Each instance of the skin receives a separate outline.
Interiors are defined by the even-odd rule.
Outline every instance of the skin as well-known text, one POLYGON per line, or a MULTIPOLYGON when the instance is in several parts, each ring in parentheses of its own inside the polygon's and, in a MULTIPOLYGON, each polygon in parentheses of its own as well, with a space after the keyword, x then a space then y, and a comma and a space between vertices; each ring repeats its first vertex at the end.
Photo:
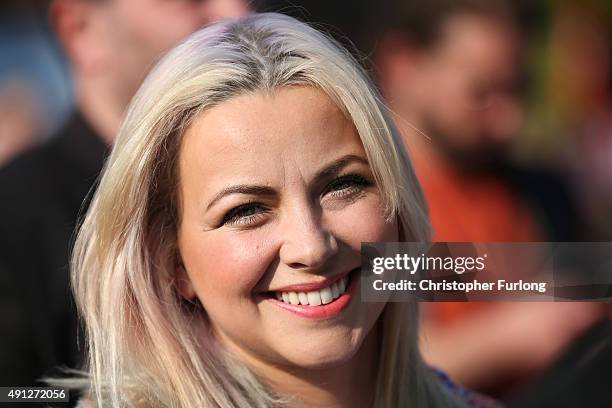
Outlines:
POLYGON ((442 27, 438 42, 430 48, 422 49, 409 45, 406 41, 393 40, 380 55, 382 86, 387 97, 397 115, 396 120, 406 137, 410 136, 410 145, 430 160, 456 162, 464 171, 474 166, 477 171, 483 160, 503 154, 522 125, 523 113, 517 90, 519 77, 520 38, 516 30, 509 22, 491 17, 459 14, 450 18, 442 27), (416 134, 412 125, 424 132, 428 137, 416 134))
MULTIPOLYGON (((379 56, 382 85, 408 146, 413 150, 415 159, 437 165, 454 165, 459 171, 476 176, 488 175, 489 165, 495 166, 498 156, 504 152, 521 127, 522 109, 517 95, 513 92, 519 73, 520 38, 515 28, 507 21, 470 14, 458 14, 449 18, 443 26, 439 41, 432 48, 418 49, 396 39, 379 56), (415 133, 413 125, 420 129, 430 138, 415 133)), ((422 349, 425 359, 434 366, 441 367, 460 383, 471 388, 483 389, 536 372, 548 366, 576 336, 592 325, 602 315, 598 305, 578 302, 564 304, 510 302, 467 315, 452 324, 444 325, 425 318, 422 327, 422 349)))
POLYGON ((360 266, 360 245, 362 241, 393 241, 398 239, 397 223, 385 221, 382 195, 373 180, 364 149, 353 125, 322 91, 306 87, 281 88, 270 94, 257 93, 238 96, 201 114, 184 134, 179 160, 181 210, 178 243, 187 278, 181 293, 188 298, 198 297, 210 317, 212 328, 221 343, 255 370, 279 391, 300 396, 299 406, 368 406, 375 384, 378 342, 375 324, 385 304, 365 303, 353 299, 340 315, 322 320, 313 320, 294 315, 263 299, 259 293, 288 285, 316 282, 360 266), (229 194, 214 200, 222 190, 240 184, 263 186, 267 191, 229 194), (318 173, 344 158, 346 165, 319 179, 318 173))
POLYGON ((108 143, 112 142, 118 129, 124 110, 149 70, 166 51, 200 27, 223 18, 244 15, 249 11, 244 0, 208 0, 204 1, 170 0, 54 0, 50 10, 51 20, 70 62, 75 82, 75 96, 79 109, 93 127, 108 143))

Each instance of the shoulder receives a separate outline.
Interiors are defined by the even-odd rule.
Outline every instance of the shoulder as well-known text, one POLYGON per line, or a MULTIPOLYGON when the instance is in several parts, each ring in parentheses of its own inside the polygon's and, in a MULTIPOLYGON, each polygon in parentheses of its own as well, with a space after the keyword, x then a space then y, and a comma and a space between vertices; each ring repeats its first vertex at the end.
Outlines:
POLYGON ((451 378, 446 373, 439 369, 433 368, 434 373, 439 379, 445 388, 453 395, 466 404, 469 408, 504 408, 504 405, 497 401, 483 395, 467 389, 453 382, 451 378))
POLYGON ((3 193, 4 200, 0 200, 0 218, 8 224, 22 225, 24 223, 30 223, 40 215, 47 216, 55 211, 63 212, 73 219, 74 206, 78 210, 85 196, 93 184, 103 163, 106 147, 86 126, 81 124, 82 120, 76 115, 48 141, 30 149, 15 158, 0 170, 0 189, 3 193))
POLYGON ((58 185, 63 182, 65 171, 62 167, 54 164, 63 161, 58 157, 55 139, 26 151, 0 170, 0 189, 3 198, 0 202, 0 225, 4 234, 0 238, 0 257, 8 269, 15 269, 17 264, 22 271, 24 262, 40 266, 38 257, 55 257, 57 250, 41 251, 39 245, 53 244, 47 248, 57 247, 63 250, 64 241, 71 231, 70 223, 72 216, 70 199, 58 185), (36 252, 37 257, 30 256, 32 252, 36 252))
POLYGON ((48 190, 49 186, 49 180, 53 177, 54 167, 50 165, 54 160, 54 155, 53 140, 42 145, 34 147, 17 157, 0 170, 0 190, 2 190, 6 198, 3 202, 2 206, 16 208, 15 206, 27 205, 30 199, 43 198, 48 190))

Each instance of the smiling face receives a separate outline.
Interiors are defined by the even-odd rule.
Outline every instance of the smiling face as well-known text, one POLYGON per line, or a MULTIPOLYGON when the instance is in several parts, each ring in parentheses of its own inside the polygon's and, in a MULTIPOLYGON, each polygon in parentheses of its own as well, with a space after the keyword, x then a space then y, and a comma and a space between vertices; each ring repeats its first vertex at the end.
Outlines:
POLYGON ((189 282, 181 290, 186 297, 197 296, 207 312, 214 332, 224 345, 244 359, 260 366, 268 365, 319 368, 346 362, 356 355, 364 339, 380 315, 384 305, 359 302, 359 285, 360 243, 398 239, 396 223, 386 221, 383 211, 383 198, 375 184, 362 144, 354 127, 326 94, 311 87, 280 88, 271 95, 260 93, 239 96, 208 110, 196 118, 184 135, 179 158, 181 217, 178 234, 178 245, 189 282), (350 280, 343 295, 341 278, 350 280))

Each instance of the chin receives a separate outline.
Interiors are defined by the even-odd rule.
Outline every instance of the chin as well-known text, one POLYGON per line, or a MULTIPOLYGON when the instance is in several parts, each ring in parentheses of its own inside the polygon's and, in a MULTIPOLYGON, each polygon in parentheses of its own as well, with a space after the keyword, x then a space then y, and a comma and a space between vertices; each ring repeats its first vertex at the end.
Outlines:
POLYGON ((364 334, 359 332, 355 333, 344 333, 333 336, 328 336, 319 340, 312 339, 308 342, 304 342, 298 347, 292 346, 284 356, 289 364, 306 369, 316 370, 336 367, 349 361, 359 350, 363 342, 364 334))

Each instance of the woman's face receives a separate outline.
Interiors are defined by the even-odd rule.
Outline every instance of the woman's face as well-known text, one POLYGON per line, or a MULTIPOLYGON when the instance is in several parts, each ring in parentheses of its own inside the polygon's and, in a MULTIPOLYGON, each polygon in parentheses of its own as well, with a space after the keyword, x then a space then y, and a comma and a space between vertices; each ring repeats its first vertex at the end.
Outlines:
POLYGON ((178 243, 188 280, 182 287, 183 296, 198 296, 208 315, 214 332, 226 347, 249 361, 267 365, 321 368, 346 362, 353 357, 385 306, 375 303, 361 303, 356 297, 359 293, 360 243, 366 241, 397 241, 397 224, 384 220, 382 195, 376 186, 356 129, 325 93, 307 86, 278 89, 273 95, 258 93, 236 97, 201 114, 185 133, 179 159, 181 210, 178 243))

